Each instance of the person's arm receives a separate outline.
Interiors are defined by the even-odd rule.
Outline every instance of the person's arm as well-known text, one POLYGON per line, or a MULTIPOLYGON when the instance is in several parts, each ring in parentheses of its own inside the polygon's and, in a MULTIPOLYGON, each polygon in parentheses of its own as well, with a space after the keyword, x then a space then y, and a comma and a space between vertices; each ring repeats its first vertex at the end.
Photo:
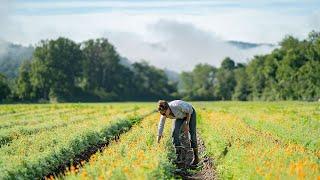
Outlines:
POLYGON ((158 126, 158 131, 157 142, 159 143, 163 135, 163 133, 166 117, 162 115, 161 114, 160 120, 158 126))

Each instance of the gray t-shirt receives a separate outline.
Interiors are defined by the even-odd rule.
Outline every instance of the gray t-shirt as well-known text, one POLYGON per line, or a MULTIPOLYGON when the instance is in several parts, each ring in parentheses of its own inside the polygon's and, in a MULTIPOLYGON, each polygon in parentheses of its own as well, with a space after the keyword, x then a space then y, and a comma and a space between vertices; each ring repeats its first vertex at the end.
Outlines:
MULTIPOLYGON (((193 113, 193 109, 192 105, 184 101, 180 100, 175 100, 168 103, 171 110, 174 115, 175 116, 170 118, 175 119, 182 119, 186 117, 186 113, 191 114, 193 113)), ((161 115, 160 120, 158 126, 158 135, 161 136, 162 136, 165 122, 166 118, 166 116, 161 115)))

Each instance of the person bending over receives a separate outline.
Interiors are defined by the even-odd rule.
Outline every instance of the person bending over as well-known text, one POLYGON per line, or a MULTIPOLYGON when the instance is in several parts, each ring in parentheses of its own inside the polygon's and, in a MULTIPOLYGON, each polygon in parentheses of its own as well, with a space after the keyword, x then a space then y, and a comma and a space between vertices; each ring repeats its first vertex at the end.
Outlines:
POLYGON ((191 137, 191 148, 193 149, 194 157, 190 165, 198 165, 199 161, 196 132, 196 112, 191 104, 181 100, 176 100, 169 102, 162 100, 158 100, 158 110, 161 115, 160 120, 158 126, 158 131, 157 142, 159 143, 162 137, 165 122, 167 118, 174 119, 173 125, 172 132, 173 143, 177 157, 177 162, 181 162, 182 160, 181 154, 182 148, 179 137, 180 133, 180 129, 183 128, 184 133, 190 133, 191 137))

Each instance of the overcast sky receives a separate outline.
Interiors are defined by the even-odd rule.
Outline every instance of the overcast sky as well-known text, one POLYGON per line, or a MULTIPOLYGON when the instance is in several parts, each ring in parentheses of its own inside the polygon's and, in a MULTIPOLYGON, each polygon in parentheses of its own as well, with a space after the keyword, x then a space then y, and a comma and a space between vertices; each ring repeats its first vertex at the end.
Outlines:
POLYGON ((150 0, 86 1, 73 0, 69 1, 55 0, 0 0, 0 39, 23 44, 34 44, 43 39, 52 39, 62 36, 70 38, 78 42, 91 38, 106 37, 114 44, 120 54, 134 61, 145 59, 154 65, 178 71, 191 69, 196 63, 205 62, 217 66, 225 56, 229 56, 238 61, 245 62, 255 54, 269 53, 272 49, 268 47, 262 47, 244 51, 231 46, 224 41, 229 40, 235 40, 248 42, 277 44, 285 35, 290 34, 302 39, 312 30, 320 30, 320 0, 210 0, 175 0, 171 1, 161 0, 150 0))

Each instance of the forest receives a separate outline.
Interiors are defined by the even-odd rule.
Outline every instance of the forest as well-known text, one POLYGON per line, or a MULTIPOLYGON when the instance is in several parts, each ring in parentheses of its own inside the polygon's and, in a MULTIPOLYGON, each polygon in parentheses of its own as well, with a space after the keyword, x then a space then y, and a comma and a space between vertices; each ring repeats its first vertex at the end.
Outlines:
POLYGON ((52 40, 43 40, 34 47, 30 47, 24 52, 20 53, 10 52, 11 56, 2 55, 0 59, 0 101, 4 103, 25 102, 80 102, 121 101, 153 101, 159 99, 212 100, 238 100, 243 101, 260 100, 264 101, 291 100, 316 101, 320 98, 320 32, 311 31, 306 39, 301 40, 289 35, 283 38, 277 47, 269 54, 255 56, 246 63, 238 63, 228 57, 222 60, 220 67, 215 67, 208 64, 198 64, 189 72, 183 72, 179 74, 179 80, 172 80, 165 71, 144 61, 129 63, 117 52, 115 47, 105 38, 92 39, 79 43, 67 38, 62 37, 52 40), (24 61, 18 62, 11 55, 19 56, 24 61), (31 51, 31 56, 25 55, 31 51))

